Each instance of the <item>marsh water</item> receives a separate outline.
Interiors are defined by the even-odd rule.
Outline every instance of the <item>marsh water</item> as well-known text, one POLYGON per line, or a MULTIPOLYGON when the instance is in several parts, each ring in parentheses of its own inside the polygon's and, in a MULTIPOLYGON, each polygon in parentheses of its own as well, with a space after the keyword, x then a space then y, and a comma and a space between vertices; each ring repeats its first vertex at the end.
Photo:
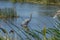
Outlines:
MULTIPOLYGON (((39 4, 25 3, 18 3, 14 4, 10 2, 0 2, 0 7, 1 9, 6 8, 16 7, 15 8, 18 16, 20 16, 20 17, 13 20, 12 22, 18 26, 19 26, 19 29, 21 24, 25 19, 29 18, 27 19, 29 19, 31 13, 32 13, 32 17, 31 21, 28 25, 28 27, 36 30, 41 30, 45 25, 47 28, 50 27, 48 28, 52 27, 53 29, 53 26, 57 25, 55 23, 55 19, 53 19, 54 13, 56 13, 56 11, 60 9, 60 6, 52 5, 45 5, 39 4)), ((1 20, 0 19, 0 23, 2 24, 2 27, 9 31, 9 30, 12 28, 8 27, 8 25, 1 20)), ((10 23, 10 27, 11 25, 14 29, 14 30, 18 31, 17 28, 16 28, 12 25, 10 23)), ((22 34, 21 33, 21 35, 22 35, 22 34)))

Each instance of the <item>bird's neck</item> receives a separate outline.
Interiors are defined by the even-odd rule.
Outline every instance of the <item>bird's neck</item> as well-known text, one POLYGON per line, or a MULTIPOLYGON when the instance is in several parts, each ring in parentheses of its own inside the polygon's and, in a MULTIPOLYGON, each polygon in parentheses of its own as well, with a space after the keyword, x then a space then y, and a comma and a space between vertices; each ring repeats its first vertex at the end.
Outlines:
POLYGON ((32 14, 30 17, 30 22, 32 18, 32 14))

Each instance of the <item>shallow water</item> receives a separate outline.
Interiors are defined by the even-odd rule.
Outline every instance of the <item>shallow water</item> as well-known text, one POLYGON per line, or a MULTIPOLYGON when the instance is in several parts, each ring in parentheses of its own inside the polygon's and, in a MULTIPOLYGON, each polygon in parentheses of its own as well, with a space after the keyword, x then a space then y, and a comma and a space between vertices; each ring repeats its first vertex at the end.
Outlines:
MULTIPOLYGON (((52 27, 56 25, 55 23, 55 19, 52 18, 52 17, 56 11, 60 9, 60 7, 59 6, 51 5, 46 5, 38 4, 24 3, 19 3, 13 4, 9 2, 0 2, 0 6, 1 10, 3 8, 8 8, 15 7, 16 11, 18 16, 20 16, 20 18, 18 18, 13 21, 12 22, 18 26, 19 26, 20 29, 20 23, 21 25, 22 21, 26 20, 25 19, 30 17, 30 13, 32 13, 32 19, 28 26, 30 26, 28 27, 36 30, 41 30, 45 25, 48 29, 48 27, 52 27)), ((2 27, 9 31, 9 29, 10 29, 12 28, 8 27, 8 25, 1 20, 0 22, 2 25, 2 27)), ((18 31, 17 28, 16 29, 13 25, 9 24, 14 28, 14 30, 18 31)), ((22 33, 20 34, 24 36, 22 33)))

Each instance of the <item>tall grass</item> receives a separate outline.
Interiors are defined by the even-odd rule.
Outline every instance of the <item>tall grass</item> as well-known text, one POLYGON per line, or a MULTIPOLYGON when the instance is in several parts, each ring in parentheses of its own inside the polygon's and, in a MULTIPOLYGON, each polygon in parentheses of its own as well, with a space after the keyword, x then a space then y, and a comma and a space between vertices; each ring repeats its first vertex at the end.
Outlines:
MULTIPOLYGON (((39 30, 26 31, 24 30, 26 29, 19 30, 22 31, 22 30, 25 31, 25 34, 23 35, 27 34, 25 35, 29 35, 25 37, 30 37, 26 39, 30 40, 34 39, 35 40, 60 40, 60 29, 54 28, 48 28, 44 27, 41 31, 39 30), (47 34, 50 36, 49 38, 47 35, 47 34), (42 36, 41 37, 41 35, 42 35, 42 36)), ((60 28, 60 22, 59 24, 58 22, 59 25, 56 26, 59 28, 60 28)), ((2 40, 3 36, 2 38, 0 38, 2 40)), ((20 34, 19 33, 19 35, 20 35, 20 34)), ((13 38, 14 38, 14 37, 13 36, 13 38)), ((24 38, 23 37, 23 39, 24 39, 24 38)), ((11 40, 11 39, 10 38, 10 40, 11 40)), ((17 38, 17 40, 18 40, 18 39, 17 38)))
MULTIPOLYGON (((20 28, 20 26, 18 26, 11 21, 8 21, 4 19, 4 21, 10 28, 13 29, 13 31, 12 31, 13 35, 9 37, 12 37, 12 39, 10 38, 10 40, 14 40, 14 39, 17 39, 13 37, 15 32, 17 36, 18 35, 21 38, 21 40, 27 39, 27 40, 60 40, 60 23, 58 23, 57 21, 56 22, 57 23, 57 28, 55 27, 54 28, 46 28, 46 26, 44 26, 44 28, 42 30, 33 30, 32 31, 28 28, 29 30, 26 30, 26 28, 20 28), (22 35, 20 33, 22 33, 23 35, 25 35, 26 38, 22 37, 22 35), (14 28, 12 28, 12 26, 10 26, 10 24, 14 26, 14 28), (15 27, 17 28, 16 30, 14 30, 15 27), (18 32, 17 29, 19 30, 18 32), (11 23, 9 24, 9 23, 11 23), (13 32, 13 31, 15 31, 13 32), (48 36, 49 35, 49 36, 48 36)), ((7 29, 0 28, 3 31, 3 33, 7 33, 5 30, 7 29)), ((0 38, 1 40, 3 40, 4 37, 1 38, 1 37, 0 38)), ((9 38, 6 38, 6 39, 9 39, 9 38)), ((10 34, 7 34, 10 35, 10 34)), ((8 32, 9 33, 9 32, 8 32)), ((7 36, 6 36, 7 37, 7 36)), ((17 40, 18 40, 18 39, 17 40)))
MULTIPOLYGON (((0 28, 2 32, 3 31, 4 34, 6 34, 5 37, 6 37, 6 40, 9 39, 9 40, 15 40, 16 38, 14 37, 15 35, 14 35, 16 33, 17 36, 20 38, 20 40, 24 40, 27 39, 27 40, 60 40, 60 23, 57 22, 56 20, 56 22, 57 24, 56 25, 57 25, 57 29, 54 25, 54 28, 46 28, 46 26, 44 26, 44 28, 42 30, 33 30, 32 29, 30 30, 27 25, 27 28, 22 27, 15 24, 11 20, 7 20, 5 18, 7 18, 7 17, 13 17, 17 15, 15 11, 13 11, 14 9, 11 10, 11 9, 7 9, 7 8, 3 9, 2 10, 0 9, 0 17, 2 17, 3 19, 2 19, 4 23, 6 23, 8 25, 8 27, 10 27, 13 31, 10 31, 13 34, 12 36, 9 36, 7 37, 7 34, 10 35, 10 33, 6 31, 6 29, 0 28), (13 37, 9 39, 9 37, 13 37), (24 35, 21 35, 21 33, 24 35), (22 37, 22 36, 25 36, 25 37, 22 37), (11 25, 13 25, 13 27, 11 25), (16 28, 15 30, 14 28, 16 28), (15 27, 13 28, 13 27, 15 27), (7 10, 7 11, 6 11, 7 10), (4 18, 3 18, 4 17, 4 18), (49 35, 49 36, 48 36, 49 35)), ((5 40, 4 36, 2 36, 0 37, 0 40, 5 40)), ((1 32, 0 32, 1 33, 1 32)), ((17 40, 18 40, 18 39, 17 40)))
POLYGON ((16 16, 17 16, 17 14, 14 8, 2 8, 4 9, 0 9, 0 18, 7 18, 11 17, 12 18, 16 16))

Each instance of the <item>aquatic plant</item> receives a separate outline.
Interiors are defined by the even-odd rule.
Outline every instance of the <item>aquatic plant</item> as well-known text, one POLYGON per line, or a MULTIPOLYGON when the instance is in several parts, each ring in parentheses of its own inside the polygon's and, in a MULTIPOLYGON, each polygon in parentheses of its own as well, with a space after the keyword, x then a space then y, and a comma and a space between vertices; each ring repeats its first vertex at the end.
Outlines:
MULTIPOLYGON (((28 39, 29 40, 29 38, 32 40, 31 38, 35 39, 35 40, 60 40, 60 32, 59 29, 56 29, 56 28, 48 28, 47 30, 46 27, 45 27, 40 31, 39 30, 33 30, 28 32, 27 31, 24 32, 30 36, 28 39), (50 37, 46 36, 48 34, 50 35, 50 37), (30 37, 32 37, 30 38, 30 37), (41 36, 42 35, 42 36, 41 36)), ((17 40, 18 40, 18 39, 17 40)))
POLYGON ((5 40, 1 35, 0 40, 5 40))
POLYGON ((0 28, 3 32, 4 33, 6 38, 5 39, 7 40, 7 36, 8 34, 6 30, 2 28, 0 28))

